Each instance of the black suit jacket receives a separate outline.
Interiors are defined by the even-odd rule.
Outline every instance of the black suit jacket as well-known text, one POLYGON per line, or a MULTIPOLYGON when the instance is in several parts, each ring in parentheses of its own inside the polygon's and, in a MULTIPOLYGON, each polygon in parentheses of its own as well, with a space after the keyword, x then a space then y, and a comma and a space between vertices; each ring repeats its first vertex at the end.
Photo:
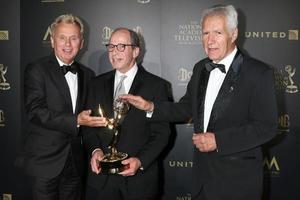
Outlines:
MULTIPOLYGON (((118 151, 127 153, 131 156, 140 158, 144 171, 139 170, 136 175, 126 178, 117 174, 121 179, 125 179, 127 184, 127 190, 130 198, 139 198, 153 196, 158 192, 158 167, 157 158, 167 144, 170 132, 168 123, 151 123, 147 120, 145 112, 131 107, 122 123, 117 146, 118 151)), ((129 93, 142 96, 147 99, 162 101, 167 101, 169 97, 167 90, 167 82, 160 78, 146 71, 143 67, 139 66, 131 87, 129 93)), ((114 70, 97 77, 91 81, 88 103, 88 109, 96 108, 100 103, 109 118, 113 118, 113 100, 114 84, 115 70, 114 70)), ((88 128, 83 133, 86 140, 89 156, 95 148, 101 148, 105 153, 109 152, 107 148, 112 138, 112 133, 105 128, 88 128)), ((104 186, 107 175, 101 174, 97 175, 89 170, 88 183, 90 186, 98 189, 104 186)))
MULTIPOLYGON (((215 133, 216 140, 218 151, 206 153, 202 153, 195 147, 194 158, 192 193, 195 198, 202 190, 206 196, 206 200, 259 200, 262 192, 262 182, 263 178, 262 169, 262 155, 260 146, 275 136, 277 125, 277 108, 275 94, 273 70, 265 64, 247 56, 238 51, 228 72, 223 83, 213 106, 208 126, 207 131, 215 133)), ((192 117, 194 122, 194 129, 195 133, 199 133, 203 132, 203 119, 205 94, 209 76, 209 72, 205 69, 205 63, 209 62, 208 57, 195 65, 191 79, 188 85, 186 93, 179 102, 174 104, 166 103, 156 103, 152 119, 153 120, 182 121, 192 117)))
POLYGON ((34 176, 48 178, 52 178, 58 175, 62 170, 65 164, 67 157, 71 150, 74 159, 79 173, 83 175, 83 151, 81 138, 77 126, 77 114, 85 107, 88 81, 94 76, 94 72, 80 64, 75 62, 78 68, 78 94, 75 114, 73 114, 72 104, 68 85, 54 54, 40 59, 28 65, 25 71, 24 84, 25 106, 29 123, 29 129, 26 137, 25 146, 25 167, 27 172, 34 176))

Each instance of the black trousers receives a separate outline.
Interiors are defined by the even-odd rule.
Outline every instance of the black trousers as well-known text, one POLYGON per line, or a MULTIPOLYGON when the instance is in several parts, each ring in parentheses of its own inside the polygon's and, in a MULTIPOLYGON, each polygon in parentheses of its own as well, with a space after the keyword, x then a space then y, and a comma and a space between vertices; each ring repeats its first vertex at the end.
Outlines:
POLYGON ((192 200, 206 200, 205 192, 204 191, 204 187, 202 186, 201 185, 198 193, 193 195, 192 198, 192 200))
POLYGON ((65 166, 61 173, 57 177, 51 178, 31 177, 32 190, 33 194, 33 199, 36 200, 79 200, 81 199, 83 184, 82 186, 82 181, 76 169, 71 153, 69 153, 65 166))
POLYGON ((143 197, 137 198, 129 197, 128 193, 127 188, 126 180, 124 178, 120 177, 117 175, 112 175, 107 178, 104 187, 101 188, 96 186, 95 187, 87 186, 86 191, 86 199, 84 200, 156 200, 159 199, 155 196, 147 197, 143 197))

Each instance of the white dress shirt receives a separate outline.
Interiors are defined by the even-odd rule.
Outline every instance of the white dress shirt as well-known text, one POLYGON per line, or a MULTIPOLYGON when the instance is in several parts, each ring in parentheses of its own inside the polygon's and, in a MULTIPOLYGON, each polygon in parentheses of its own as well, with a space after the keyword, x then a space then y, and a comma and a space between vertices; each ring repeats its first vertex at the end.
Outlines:
MULTIPOLYGON (((122 74, 123 75, 126 75, 126 79, 125 77, 123 84, 124 84, 126 94, 128 94, 128 93, 130 89, 136 74, 138 70, 137 64, 135 63, 133 67, 128 71, 124 74, 117 70, 116 71, 114 81, 114 93, 115 95, 115 91, 118 84, 121 79, 122 74)), ((99 148, 95 148, 97 149, 94 149, 91 155, 92 155, 98 150, 102 150, 99 148)))
POLYGON ((220 89, 227 73, 232 62, 237 51, 237 50, 236 46, 235 49, 227 56, 218 63, 219 64, 224 64, 225 66, 226 73, 222 73, 218 68, 213 69, 210 73, 208 82, 206 90, 205 102, 204 107, 204 132, 208 131, 207 130, 208 125, 212 109, 213 106, 220 89))
MULTIPOLYGON (((71 98, 72 104, 73 113, 75 113, 77 99, 78 91, 78 76, 76 72, 76 74, 70 73, 72 72, 67 72, 65 75, 66 80, 69 87, 70 94, 71 98)), ((60 66, 66 65, 68 64, 63 63, 58 57, 56 57, 58 61, 60 66)), ((72 61, 71 65, 73 63, 72 61)))
POLYGON ((117 70, 116 70, 114 82, 114 94, 116 89, 116 88, 120 80, 122 75, 126 75, 126 79, 125 77, 123 84, 124 84, 126 94, 128 94, 128 93, 130 89, 136 74, 138 70, 137 64, 135 63, 133 67, 128 71, 124 74, 117 70))

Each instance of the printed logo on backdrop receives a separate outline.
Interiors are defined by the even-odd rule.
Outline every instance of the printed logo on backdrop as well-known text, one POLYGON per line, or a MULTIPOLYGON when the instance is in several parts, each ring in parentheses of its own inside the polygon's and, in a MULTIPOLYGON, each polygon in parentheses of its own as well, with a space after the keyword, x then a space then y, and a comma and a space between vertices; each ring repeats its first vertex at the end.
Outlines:
POLYGON ((0 40, 9 40, 9 31, 7 30, 0 30, 0 40))
POLYGON ((288 33, 288 39, 291 40, 299 40, 299 30, 289 30, 288 33))
POLYGON ((50 38, 51 34, 50 36, 50 30, 51 30, 49 25, 44 35, 43 40, 43 45, 46 47, 50 47, 51 46, 51 42, 50 38))
POLYGON ((284 115, 280 115, 278 119, 278 134, 280 134, 289 133, 290 131, 290 118, 288 114, 282 114, 284 115))
POLYGON ((5 200, 12 200, 12 194, 8 194, 4 193, 2 196, 2 199, 5 200))
POLYGON ((193 162, 191 161, 179 161, 173 160, 168 162, 169 166, 169 167, 174 168, 192 168, 193 166, 193 162))
POLYGON ((289 93, 297 93, 298 91, 298 87, 295 83, 293 79, 294 76, 296 72, 296 68, 291 66, 292 65, 286 65, 285 67, 285 71, 287 75, 287 76, 284 77, 285 82, 286 86, 286 92, 289 93))
POLYGON ((192 75, 192 70, 190 70, 184 67, 180 67, 182 68, 179 68, 178 73, 178 84, 176 85, 181 86, 187 86, 188 83, 192 75))
POLYGON ((189 23, 185 24, 180 24, 178 25, 176 33, 174 35, 174 39, 178 44, 183 45, 199 45, 201 42, 201 29, 200 25, 198 21, 190 21, 189 23))
POLYGON ((4 127, 5 125, 5 119, 3 110, 0 110, 0 127, 4 127))
POLYGON ((189 194, 185 194, 177 196, 176 195, 176 200, 192 200, 192 198, 191 194, 187 193, 189 194))
POLYGON ((150 0, 137 0, 137 3, 146 4, 150 2, 150 0))
POLYGON ((285 69, 277 69, 275 72, 275 80, 276 89, 280 90, 284 90, 287 93, 297 93, 299 92, 299 88, 297 83, 295 82, 294 77, 296 73, 296 68, 290 65, 287 65, 283 68, 285 69))
POLYGON ((263 161, 264 173, 266 176, 273 177, 279 177, 280 173, 280 168, 278 162, 278 161, 274 155, 272 158, 265 157, 263 161))
POLYGON ((41 3, 60 3, 66 1, 64 0, 41 0, 41 3))
POLYGON ((6 67, 2 64, 0 64, 0 90, 8 90, 10 89, 10 85, 7 81, 5 77, 5 75, 7 72, 7 67, 6 67))
POLYGON ((299 30, 295 29, 290 29, 292 30, 282 31, 260 31, 254 32, 248 31, 250 32, 245 32, 245 38, 258 39, 282 39, 295 40, 299 40, 299 30))
MULTIPOLYGON (((109 41, 111 35, 114 30, 114 29, 111 28, 107 26, 105 26, 102 30, 102 36, 101 34, 102 40, 102 44, 107 44, 109 41)), ((134 31, 140 34, 142 34, 142 32, 143 32, 141 27, 139 26, 135 26, 137 27, 133 28, 134 31)))
POLYGON ((105 26, 102 30, 102 44, 107 44, 113 31, 113 29, 107 26, 105 26))

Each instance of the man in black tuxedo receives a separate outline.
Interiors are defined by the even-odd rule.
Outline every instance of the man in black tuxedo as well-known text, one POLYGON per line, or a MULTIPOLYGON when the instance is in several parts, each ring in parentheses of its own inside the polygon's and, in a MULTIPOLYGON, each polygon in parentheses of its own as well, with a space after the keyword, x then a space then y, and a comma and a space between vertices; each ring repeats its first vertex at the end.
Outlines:
POLYGON ((84 173, 83 150, 81 135, 79 131, 80 125, 99 126, 105 122, 101 118, 89 116, 90 111, 82 111, 85 106, 88 81, 94 76, 94 72, 88 68, 73 60, 83 45, 83 40, 84 28, 80 19, 72 14, 58 16, 51 26, 51 43, 54 53, 29 64, 28 65, 25 72, 25 86, 24 90, 25 98, 25 106, 29 122, 24 151, 25 151, 25 168, 30 177, 33 193, 33 199, 38 200, 76 200, 80 199, 83 186, 81 177, 84 173))
MULTIPOLYGON (((87 145, 88 151, 91 156, 91 168, 88 175, 88 185, 86 199, 89 200, 103 199, 116 200, 156 200, 158 192, 158 157, 167 144, 170 131, 168 123, 159 122, 155 123, 150 123, 147 119, 144 112, 133 107, 130 108, 123 121, 120 128, 116 147, 119 152, 128 153, 130 157, 122 161, 122 165, 127 165, 128 168, 116 175, 110 175, 104 174, 99 163, 103 159, 103 155, 110 152, 108 147, 112 139, 113 135, 106 127, 98 128, 87 128, 83 135, 88 136, 85 141, 87 145)), ((136 60, 140 52, 140 40, 137 33, 127 28, 118 28, 112 34, 107 48, 110 62, 114 70, 100 75, 91 81, 88 99, 88 109, 96 108, 100 103, 108 118, 114 118, 113 104, 118 97, 117 92, 121 81, 124 88, 123 93, 129 93, 142 96, 145 98, 160 101, 167 101, 169 97, 167 91, 168 85, 166 81, 148 72, 141 66, 137 65, 136 60)))
POLYGON ((192 117, 194 124, 194 133, 191 140, 195 146, 193 170, 192 198, 204 200, 261 200, 263 176, 261 145, 268 141, 275 136, 277 125, 277 108, 275 95, 273 71, 269 66, 242 53, 235 45, 238 33, 237 27, 238 23, 236 10, 232 5, 227 6, 218 6, 205 10, 201 20, 202 28, 202 43, 208 58, 203 59, 194 66, 193 73, 185 94, 178 103, 158 102, 149 99, 145 100, 140 97, 127 95, 122 98, 139 108, 149 112, 153 111, 151 120, 177 121, 186 120, 192 117))

